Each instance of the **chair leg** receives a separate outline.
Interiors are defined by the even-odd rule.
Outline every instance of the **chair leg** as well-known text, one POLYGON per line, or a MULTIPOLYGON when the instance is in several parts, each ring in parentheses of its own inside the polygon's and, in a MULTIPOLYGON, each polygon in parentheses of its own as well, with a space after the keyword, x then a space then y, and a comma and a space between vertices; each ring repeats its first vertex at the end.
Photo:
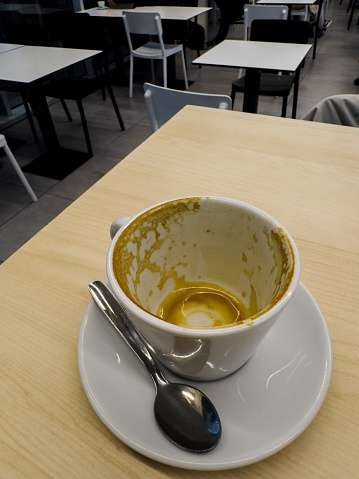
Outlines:
MULTIPOLYGON (((200 50, 198 48, 197 53, 198 58, 201 54, 200 50)), ((200 64, 197 66, 200 68, 203 66, 200 64)))
POLYGON ((64 110, 65 113, 67 117, 69 122, 73 122, 72 117, 64 99, 60 99, 60 101, 64 110))
POLYGON ((186 65, 183 50, 183 48, 181 52, 182 64, 184 77, 185 89, 188 90, 188 80, 187 76, 186 65))
POLYGON ((295 96, 293 96, 292 114, 292 118, 295 119, 296 117, 297 106, 297 102, 298 98, 295 96))
POLYGON ((300 68, 299 66, 295 75, 296 75, 294 82, 293 102, 292 105, 292 118, 295 119, 296 117, 297 106, 298 100, 299 84, 300 72, 300 68))
POLYGON ((110 97, 115 111, 122 131, 126 130, 121 116, 120 111, 113 92, 112 88, 108 83, 107 88, 108 92, 110 97))
POLYGON ((288 96, 284 96, 283 99, 282 105, 282 109, 281 116, 285 118, 286 116, 287 106, 288 96))
POLYGON ((33 120, 32 113, 30 110, 28 102, 24 94, 24 93, 21 92, 21 95, 22 99, 30 126, 34 139, 35 143, 39 143, 39 139, 37 133, 34 121, 33 120))
POLYGON ((354 14, 356 7, 356 0, 353 0, 352 4, 351 9, 350 15, 348 23, 347 30, 349 30, 351 25, 354 14))
POLYGON ((155 73, 154 60, 152 59, 150 60, 151 70, 151 80, 154 85, 155 83, 155 73))
POLYGON ((236 93, 236 89, 232 86, 231 94, 232 104, 232 111, 234 108, 234 104, 236 93))
POLYGON ((167 88, 167 60, 165 56, 163 59, 163 79, 164 87, 167 88))
POLYGON ((130 56, 130 67, 129 90, 129 97, 132 98, 133 94, 133 72, 134 64, 133 66, 134 61, 132 53, 130 56))
POLYGON ((93 153, 89 134, 88 129, 87 122, 82 102, 81 100, 76 100, 77 105, 79 110, 82 122, 87 148, 90 155, 93 155, 93 153))
MULTIPOLYGON (((103 73, 102 66, 100 66, 99 61, 97 57, 93 57, 92 60, 92 67, 95 74, 97 78, 103 78, 103 73)), ((103 102, 104 101, 106 100, 106 91, 105 86, 101 86, 101 90, 103 102)), ((88 69, 85 66, 86 70, 88 69)))
POLYGON ((26 189, 33 202, 37 202, 38 200, 35 194, 27 180, 10 149, 7 144, 3 145, 2 146, 7 156, 19 177, 21 181, 26 189))

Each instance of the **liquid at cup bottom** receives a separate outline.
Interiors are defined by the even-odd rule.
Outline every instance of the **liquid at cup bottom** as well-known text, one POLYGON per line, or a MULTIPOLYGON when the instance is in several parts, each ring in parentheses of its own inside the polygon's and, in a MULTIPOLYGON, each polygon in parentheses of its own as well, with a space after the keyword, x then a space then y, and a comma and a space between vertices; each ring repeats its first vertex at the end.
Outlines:
POLYGON ((157 312, 157 316, 166 321, 180 326, 200 328, 203 327, 220 327, 240 324, 258 311, 257 305, 252 303, 248 309, 235 295, 212 284, 198 283, 186 283, 182 287, 175 290, 165 297, 160 306, 157 312))

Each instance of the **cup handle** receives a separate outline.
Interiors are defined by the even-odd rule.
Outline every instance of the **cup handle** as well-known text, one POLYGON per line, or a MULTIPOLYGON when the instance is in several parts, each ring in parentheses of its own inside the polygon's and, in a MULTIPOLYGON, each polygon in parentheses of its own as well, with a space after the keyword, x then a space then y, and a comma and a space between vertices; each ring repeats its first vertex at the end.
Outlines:
POLYGON ((111 225, 110 230, 111 239, 113 239, 116 234, 119 230, 120 229, 131 220, 131 217, 125 216, 124 217, 120 217, 115 220, 114 221, 111 225))

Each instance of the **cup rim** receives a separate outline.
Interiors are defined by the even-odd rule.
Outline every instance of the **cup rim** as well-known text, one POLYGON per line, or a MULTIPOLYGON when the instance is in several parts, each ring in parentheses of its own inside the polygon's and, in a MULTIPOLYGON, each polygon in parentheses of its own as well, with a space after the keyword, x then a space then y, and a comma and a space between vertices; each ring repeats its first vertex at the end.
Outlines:
POLYGON ((211 196, 184 196, 163 201, 150 206, 133 215, 129 221, 117 231, 111 242, 107 255, 106 263, 107 275, 113 293, 120 298, 127 312, 136 315, 141 312, 141 319, 146 323, 163 331, 175 334, 183 337, 196 338, 202 338, 216 336, 224 336, 250 328, 256 328, 281 312, 293 295, 298 285, 300 278, 300 261, 298 249, 292 237, 284 227, 274 218, 264 211, 257 207, 241 201, 230 198, 211 196), (213 328, 202 328, 184 327, 169 323, 138 306, 125 294, 118 284, 114 275, 112 267, 112 254, 118 238, 122 233, 126 227, 132 223, 139 217, 153 209, 157 208, 162 205, 188 199, 193 199, 198 197, 198 200, 213 200, 217 202, 230 203, 244 208, 256 214, 263 216, 277 228, 281 230, 288 239, 292 249, 294 260, 294 265, 292 278, 285 292, 276 303, 263 313, 259 312, 257 318, 256 315, 250 325, 245 323, 213 328))

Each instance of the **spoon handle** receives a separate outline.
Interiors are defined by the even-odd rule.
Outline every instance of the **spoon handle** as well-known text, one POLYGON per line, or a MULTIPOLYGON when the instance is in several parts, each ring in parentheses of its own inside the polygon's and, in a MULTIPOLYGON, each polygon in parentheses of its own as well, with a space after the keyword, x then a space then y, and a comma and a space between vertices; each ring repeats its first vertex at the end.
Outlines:
POLYGON ((154 358, 127 313, 114 296, 108 287, 102 281, 95 281, 89 284, 88 288, 94 300, 113 326, 146 367, 154 382, 157 389, 158 383, 167 384, 168 382, 159 369, 154 358))

